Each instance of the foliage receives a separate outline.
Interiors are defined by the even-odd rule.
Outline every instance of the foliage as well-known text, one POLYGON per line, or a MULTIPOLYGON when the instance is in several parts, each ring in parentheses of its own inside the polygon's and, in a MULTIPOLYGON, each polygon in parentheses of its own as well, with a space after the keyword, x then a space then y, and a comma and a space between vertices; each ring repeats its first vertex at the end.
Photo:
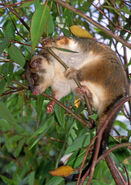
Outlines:
MULTIPOLYGON (((52 37, 62 34, 68 36, 72 36, 69 27, 76 24, 81 26, 88 30, 92 36, 96 38, 100 41, 104 42, 114 49, 126 68, 127 76, 129 66, 131 62, 127 56, 129 51, 126 47, 96 26, 87 21, 79 15, 68 9, 61 6, 53 1, 49 1, 33 0, 20 1, 16 0, 9 1, 3 0, 0 3, 0 55, 0 185, 16 185, 20 184, 23 185, 27 184, 32 185, 50 185, 65 184, 63 177, 52 177, 48 172, 56 168, 61 157, 65 154, 70 152, 74 152, 67 164, 74 168, 78 168, 83 160, 86 149, 95 134, 95 130, 90 130, 77 121, 74 117, 70 115, 60 106, 56 105, 53 113, 49 115, 46 112, 46 107, 49 100, 41 95, 34 97, 27 88, 27 83, 24 78, 24 74, 26 63, 30 60, 33 53, 37 53, 40 48, 36 46, 44 38, 49 36, 52 37)), ((128 43, 130 38, 130 34, 131 14, 129 10, 130 5, 128 1, 111 1, 107 0, 102 2, 93 0, 88 1, 84 0, 67 0, 68 3, 93 19, 101 25, 108 29, 111 33, 115 34, 128 43)), ((112 177, 104 161, 101 161, 96 168, 92 184, 114 184, 112 177)), ((113 152, 113 158, 122 172, 125 176, 124 163, 129 171, 128 159, 130 152, 128 148, 123 148, 113 152)), ((124 140, 120 137, 116 138, 110 138, 109 148, 113 145, 129 141, 130 134, 128 125, 129 121, 126 119, 116 122, 118 128, 118 132, 122 130, 121 134, 126 133, 124 140)), ((73 110, 77 114, 81 114, 86 117, 83 103, 77 109, 74 105, 74 96, 71 94, 63 99, 62 102, 73 110)), ((45 93, 50 94, 50 88, 45 93)), ((125 116, 129 117, 126 111, 125 116)), ((71 185, 76 183, 67 183, 71 185)))

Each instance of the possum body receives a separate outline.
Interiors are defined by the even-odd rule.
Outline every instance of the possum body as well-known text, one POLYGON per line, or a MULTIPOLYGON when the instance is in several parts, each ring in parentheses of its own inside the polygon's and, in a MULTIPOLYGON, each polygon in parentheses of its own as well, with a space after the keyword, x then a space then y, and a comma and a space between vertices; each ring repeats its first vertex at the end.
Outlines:
MULTIPOLYGON (((90 102, 91 106, 95 108, 98 113, 97 132, 100 130, 116 103, 120 101, 121 98, 125 97, 128 91, 128 84, 125 72, 123 67, 120 61, 114 52, 107 46, 103 44, 98 42, 94 39, 84 38, 77 38, 59 37, 53 40, 48 39, 43 41, 43 46, 46 47, 51 47, 51 48, 57 56, 59 56, 69 68, 67 71, 65 69, 54 57, 44 51, 44 49, 39 52, 39 55, 34 56, 27 67, 26 74, 27 79, 31 90, 34 95, 40 94, 46 90, 50 85, 53 92, 54 97, 59 100, 63 97, 69 94, 71 91, 77 93, 81 96, 80 90, 75 83, 74 78, 80 81, 82 88, 86 92, 90 102), (72 51, 65 51, 65 49, 72 51)), ((110 130, 112 126, 113 121, 116 117, 116 113, 113 118, 109 121, 108 126, 105 130, 102 137, 99 154, 100 155, 106 147, 110 130)), ((55 103, 51 101, 47 108, 48 112, 51 112, 53 107, 55 103)), ((91 160, 89 164, 91 165, 93 158, 93 153, 91 160)))
POLYGON ((54 97, 59 100, 63 97, 67 95, 72 91, 77 93, 77 86, 72 78, 77 78, 80 82, 82 86, 86 87, 85 90, 90 95, 89 99, 91 104, 96 110, 100 116, 115 102, 121 98, 126 95, 127 89, 127 81, 125 73, 122 65, 115 53, 107 46, 103 44, 98 42, 94 39, 78 39, 63 37, 58 37, 57 39, 51 40, 46 41, 46 44, 43 40, 43 45, 47 47, 52 47, 52 49, 66 64, 69 68, 66 72, 64 68, 54 57, 49 54, 45 57, 41 49, 40 55, 34 56, 30 62, 30 66, 26 74, 28 73, 27 78, 29 82, 31 78, 33 83, 28 82, 30 87, 34 95, 40 94, 46 90, 50 85, 53 92, 54 97), (75 52, 69 52, 56 49, 61 48, 70 50, 75 52))

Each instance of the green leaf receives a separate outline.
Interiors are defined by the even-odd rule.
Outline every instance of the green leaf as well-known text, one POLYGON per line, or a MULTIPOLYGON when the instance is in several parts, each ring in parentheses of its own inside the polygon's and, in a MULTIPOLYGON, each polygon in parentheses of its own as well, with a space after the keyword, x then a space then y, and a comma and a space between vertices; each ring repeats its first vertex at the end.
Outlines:
POLYGON ((6 134, 5 137, 5 145, 8 151, 10 152, 14 151, 14 150, 17 146, 17 141, 18 143, 20 139, 23 138, 21 135, 13 135, 13 136, 10 134, 6 134))
POLYGON ((1 67, 0 65, 0 73, 4 75, 2 76, 4 76, 7 83, 7 85, 9 85, 8 82, 9 84, 12 80, 13 74, 13 68, 14 70, 13 65, 14 64, 8 62, 4 63, 1 67))
POLYGON ((87 116, 89 117, 95 121, 97 121, 98 117, 98 115, 94 113, 94 114, 87 116))
POLYGON ((113 154, 115 154, 115 157, 118 159, 116 160, 120 160, 118 161, 122 163, 124 160, 124 159, 129 158, 131 154, 130 150, 127 149, 127 147, 122 147, 124 148, 120 148, 118 149, 113 151, 113 154))
POLYGON ((119 12, 123 12, 127 14, 131 15, 131 13, 130 9, 126 8, 122 9, 118 9, 119 12))
POLYGON ((84 150, 81 150, 74 152, 73 153, 69 159, 68 163, 67 164, 67 165, 72 166, 74 167, 72 168, 76 168, 81 165, 82 162, 84 158, 85 154, 85 150, 86 152, 85 148, 84 150))
POLYGON ((58 105, 56 104, 54 108, 56 116, 60 125, 63 126, 64 126, 65 122, 64 112, 65 112, 63 108, 62 108, 58 105))
POLYGON ((8 121, 9 123, 14 124, 16 122, 12 115, 8 109, 3 102, 0 102, 0 117, 8 121))
POLYGON ((54 121, 54 117, 50 117, 42 126, 43 127, 41 127, 31 136, 34 137, 42 133, 47 129, 49 129, 54 121))
POLYGON ((65 185, 76 185, 76 182, 70 182, 65 185))
POLYGON ((75 140, 67 149, 65 153, 66 154, 70 153, 79 149, 83 147, 85 147, 89 145, 90 139, 90 135, 87 133, 85 134, 81 136, 80 136, 76 139, 75 140))
POLYGON ((117 8, 115 8, 111 6, 104 6, 102 7, 106 8, 110 10, 114 10, 115 12, 116 13, 125 20, 125 18, 121 13, 121 11, 117 8))
POLYGON ((19 126, 16 122, 16 121, 6 106, 3 102, 0 102, 0 118, 2 118, 6 120, 11 124, 13 124, 10 126, 16 129, 16 130, 21 132, 22 131, 24 130, 20 127, 22 126, 19 126))
POLYGON ((46 184, 47 185, 61 185, 61 184, 64 180, 64 178, 60 177, 54 177, 50 179, 46 184))
POLYGON ((127 130, 127 124, 121 121, 117 120, 116 119, 114 126, 118 126, 123 129, 126 130, 127 130))
POLYGON ((49 16, 48 27, 48 34, 50 34, 54 32, 54 24, 52 15, 49 16))
POLYGON ((5 33, 5 37, 8 39, 13 39, 11 40, 15 39, 15 29, 13 24, 11 23, 13 22, 8 22, 7 26, 6 24, 5 33))
POLYGON ((0 55, 9 44, 9 42, 7 38, 1 38, 0 41, 0 55))
POLYGON ((6 85, 6 81, 3 79, 1 80, 0 81, 0 95, 3 93, 6 85))
POLYGON ((34 132, 32 136, 28 139, 27 143, 31 143, 29 142, 33 141, 31 140, 35 138, 35 142, 32 144, 31 148, 41 139, 39 138, 36 139, 35 137, 41 134, 43 134, 47 132, 48 130, 52 125, 54 121, 54 117, 50 117, 36 132, 34 132))
POLYGON ((34 171, 30 173, 28 177, 28 181, 29 185, 34 185, 35 176, 35 172, 34 171))
POLYGON ((4 182, 9 185, 14 185, 13 180, 10 179, 2 175, 0 175, 0 177, 3 181, 4 182))
POLYGON ((33 50, 37 44, 38 41, 43 32, 46 27, 50 15, 49 14, 50 11, 48 6, 46 5, 48 4, 42 5, 40 4, 38 8, 36 10, 32 18, 31 25, 31 34, 32 46, 33 50))
MULTIPOLYGON (((21 7, 27 8, 31 5, 35 3, 32 1, 33 2, 29 2, 27 1, 28 2, 25 1, 22 5, 21 3, 21 7)), ((35 1, 37 0, 33 0, 35 1)))
POLYGON ((6 10, 4 9, 0 9, 0 16, 2 17, 4 14, 6 10))
POLYGON ((0 122, 0 129, 3 131, 7 131, 11 129, 11 126, 8 122, 8 121, 1 119, 0 122))
POLYGON ((46 25, 46 29, 44 29, 44 33, 46 34, 50 34, 54 32, 54 24, 52 15, 49 15, 49 17, 46 25))
POLYGON ((12 60, 16 63, 20 65, 22 67, 23 67, 25 63, 25 59, 24 56, 23 56, 18 48, 14 46, 11 46, 9 49, 9 55, 12 60))
POLYGON ((68 29, 62 28, 61 29, 65 36, 70 37, 71 35, 71 33, 68 29))
POLYGON ((36 108, 38 121, 39 119, 39 122, 42 115, 42 111, 43 112, 42 108, 44 97, 40 95, 37 97, 36 104, 36 108))
POLYGON ((127 8, 120 9, 120 8, 118 9, 118 8, 115 8, 111 6, 103 6, 104 8, 108 8, 114 10, 115 12, 118 13, 119 15, 122 16, 122 14, 120 14, 122 12, 126 13, 127 14, 131 15, 131 11, 127 8), (120 12, 120 13, 119 12, 120 12))
POLYGON ((15 150, 14 154, 17 158, 18 157, 21 151, 26 139, 24 138, 22 138, 19 142, 17 148, 15 150))

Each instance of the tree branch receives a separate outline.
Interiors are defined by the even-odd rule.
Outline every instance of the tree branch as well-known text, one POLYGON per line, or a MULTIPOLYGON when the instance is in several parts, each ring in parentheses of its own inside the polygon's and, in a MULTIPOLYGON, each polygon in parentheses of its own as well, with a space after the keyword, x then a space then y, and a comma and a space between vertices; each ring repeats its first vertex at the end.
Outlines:
MULTIPOLYGON (((88 154, 91 146, 96 139, 98 137, 96 136, 91 140, 90 144, 89 144, 85 154, 84 158, 80 167, 78 179, 76 185, 79 185, 80 180, 82 171, 83 168, 88 154)), ((81 184, 84 182, 82 179, 81 184)))
POLYGON ((108 155, 110 155, 108 154, 115 150, 119 148, 130 146, 131 146, 131 143, 123 143, 118 145, 117 145, 107 150, 102 154, 104 155, 101 155, 98 159, 96 163, 97 163, 101 162, 99 161, 103 159, 108 155))
POLYGON ((112 37, 116 40, 120 42, 127 47, 131 49, 131 44, 130 44, 115 34, 111 32, 111 31, 107 29, 103 26, 98 23, 83 13, 67 3, 60 0, 53 0, 54 2, 58 3, 62 6, 68 9, 82 17, 92 24, 99 28, 100 29, 105 33, 109 35, 111 37, 112 37))
MULTIPOLYGON (((96 143, 97 141, 96 146, 97 146, 96 149, 92 164, 90 170, 90 174, 87 184, 88 185, 90 184, 93 176, 95 167, 96 165, 98 154, 98 150, 100 146, 100 143, 102 135, 105 129, 108 125, 108 124, 111 119, 117 112, 122 106, 123 104, 131 99, 131 96, 123 98, 122 98, 120 102, 116 104, 116 105, 111 113, 105 121, 103 125, 99 131, 97 135, 97 139, 96 143)), ((114 176, 113 176, 115 181, 117 185, 122 185, 118 183, 116 182, 119 181, 119 178, 117 178, 118 173, 115 177, 115 175, 115 174, 113 174, 114 176), (116 178, 118 179, 115 179, 116 178)), ((88 174, 89 172, 87 171, 83 177, 82 180, 82 182, 84 182, 86 178, 89 174, 88 174)), ((107 163, 107 165, 110 161, 111 160, 109 156, 108 155, 105 159, 107 163)), ((109 170, 113 173, 114 172, 113 166, 110 166, 110 163, 109 166, 111 169, 109 170)), ((82 183, 80 184, 82 185, 82 183)))
POLYGON ((125 180, 117 167, 114 162, 113 160, 112 162, 112 160, 109 155, 105 157, 106 162, 108 166, 108 168, 109 168, 113 178, 114 178, 116 185, 127 185, 126 181, 125 180))
MULTIPOLYGON (((131 143, 123 143, 121 144, 120 144, 116 146, 115 146, 108 150, 104 152, 104 154, 98 158, 97 163, 102 159, 105 158, 107 164, 116 183, 118 185, 124 185, 122 184, 126 185, 127 183, 119 170, 115 164, 112 160, 109 155, 109 153, 117 149, 122 147, 131 146, 131 143)), ((128 181, 128 185, 130 185, 129 182, 129 178, 128 181)), ((127 173, 127 177, 128 177, 128 173, 127 172, 125 173, 127 173)), ((125 168, 125 172, 126 170, 125 168)))
POLYGON ((59 101, 52 96, 45 94, 47 93, 42 93, 43 96, 49 99, 54 101, 54 102, 60 106, 70 114, 76 119, 79 121, 85 126, 89 128, 92 128, 92 124, 91 124, 86 121, 82 119, 77 115, 69 108, 64 105, 59 101))
POLYGON ((0 9, 2 9, 12 7, 19 5, 26 4, 24 3, 32 2, 32 4, 34 0, 25 0, 27 1, 17 2, 11 4, 5 5, 3 4, 5 3, 0 3, 0 6, 2 6, 4 7, 0 7, 0 9))
MULTIPOLYGON (((30 28, 26 23, 17 13, 12 7, 8 7, 8 8, 20 21, 25 27, 29 32, 30 30, 30 28)), ((6 6, 7 2, 6 4, 6 0, 4 0, 5 6, 6 6)))
POLYGON ((124 165, 124 167, 127 177, 128 181, 128 185, 130 185, 130 180, 127 169, 124 165))

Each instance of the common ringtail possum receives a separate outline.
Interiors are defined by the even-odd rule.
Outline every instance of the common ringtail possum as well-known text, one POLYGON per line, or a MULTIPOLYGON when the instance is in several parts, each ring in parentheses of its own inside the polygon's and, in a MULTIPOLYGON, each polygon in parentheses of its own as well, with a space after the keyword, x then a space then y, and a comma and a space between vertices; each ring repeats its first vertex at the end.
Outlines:
MULTIPOLYGON (((104 122, 112 110, 114 106, 122 97, 126 96, 128 88, 127 78, 122 65, 115 53, 107 46, 99 42, 94 39, 86 38, 76 38, 58 37, 54 40, 48 39, 43 41, 43 47, 51 47, 57 56, 59 56, 70 69, 67 70, 52 56, 44 51, 44 49, 40 51, 38 55, 34 56, 27 67, 26 71, 26 75, 32 94, 36 95, 40 94, 45 91, 49 87, 51 87, 54 97, 59 100, 63 97, 69 94, 71 91, 76 93, 81 96, 82 92, 86 92, 90 103, 93 108, 97 111, 98 115, 97 132, 103 126, 104 122), (82 87, 81 89, 78 88, 74 80, 73 79, 75 78, 81 83, 82 87), (67 49, 66 51, 62 50, 58 49, 59 48, 67 49), (70 53, 68 50, 74 51, 70 53)), ((100 149, 99 156, 102 152, 106 146, 110 130, 112 125, 113 119, 115 119, 116 114, 110 121, 108 125, 103 134, 100 149)), ((51 112, 55 103, 51 101, 48 106, 46 111, 51 112)), ((91 161, 89 163, 91 166, 91 161)))

